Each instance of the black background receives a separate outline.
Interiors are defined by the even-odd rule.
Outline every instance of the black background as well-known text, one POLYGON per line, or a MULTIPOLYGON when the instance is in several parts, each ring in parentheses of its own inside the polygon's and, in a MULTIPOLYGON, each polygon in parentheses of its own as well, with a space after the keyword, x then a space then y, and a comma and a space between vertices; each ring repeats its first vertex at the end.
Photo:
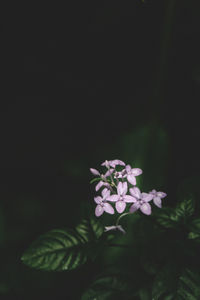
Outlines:
POLYGON ((189 176, 195 177, 199 171, 199 119, 200 47, 199 43, 200 23, 199 19, 200 5, 195 1, 176 1, 172 13, 168 11, 171 1, 133 1, 71 1, 62 4, 56 3, 44 7, 29 4, 8 8, 2 18, 2 22, 3 74, 2 89, 5 93, 2 97, 1 122, 1 170, 2 178, 0 184, 2 229, 1 248, 1 257, 2 271, 0 280, 10 295, 21 298, 55 295, 64 299, 75 299, 80 294, 72 287, 77 285, 81 291, 87 286, 86 273, 90 277, 93 271, 91 267, 85 267, 77 273, 42 275, 21 265, 20 257, 25 248, 40 234, 48 230, 61 226, 73 227, 80 215, 79 208, 80 203, 91 199, 94 191, 88 183, 91 178, 89 167, 97 168, 100 163, 106 159, 127 159, 115 146, 123 136, 132 132, 140 126, 148 126, 153 122, 165 130, 169 138, 166 184, 162 186, 168 194, 170 202, 179 183, 189 176))

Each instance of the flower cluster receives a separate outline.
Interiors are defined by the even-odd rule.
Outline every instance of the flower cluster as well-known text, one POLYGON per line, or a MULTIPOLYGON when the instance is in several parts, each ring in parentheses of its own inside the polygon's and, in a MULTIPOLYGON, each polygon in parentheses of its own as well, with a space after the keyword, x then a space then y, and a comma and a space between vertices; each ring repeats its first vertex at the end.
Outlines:
POLYGON ((127 205, 130 205, 129 212, 132 213, 138 210, 147 215, 151 215, 151 206, 149 202, 152 201, 157 207, 161 208, 162 204, 161 199, 166 197, 166 193, 159 191, 157 192, 155 189, 147 193, 141 191, 136 185, 136 177, 142 174, 142 170, 139 168, 133 168, 129 165, 126 165, 123 161, 115 159, 116 160, 105 161, 100 165, 106 168, 105 174, 102 174, 97 170, 93 168, 90 168, 91 173, 98 177, 92 181, 99 181, 94 189, 98 192, 102 188, 101 195, 93 198, 97 205, 95 210, 95 214, 98 218, 100 216, 105 212, 110 214, 114 214, 115 212, 112 204, 115 204, 116 211, 121 214, 125 211, 127 205))

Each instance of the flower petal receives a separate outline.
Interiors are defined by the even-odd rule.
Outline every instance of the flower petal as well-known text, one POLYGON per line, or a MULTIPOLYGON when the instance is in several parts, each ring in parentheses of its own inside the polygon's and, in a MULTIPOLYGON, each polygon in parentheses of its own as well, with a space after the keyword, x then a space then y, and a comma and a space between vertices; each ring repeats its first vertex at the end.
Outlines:
POLYGON ((143 172, 140 168, 134 168, 131 170, 131 174, 135 176, 141 175, 143 172))
POLYGON ((102 197, 98 196, 94 198, 94 201, 98 204, 100 204, 102 201, 103 200, 102 197))
POLYGON ((161 197, 159 198, 163 198, 167 196, 167 194, 163 192, 159 191, 159 193, 158 191, 156 196, 161 197))
POLYGON ((123 186, 122 182, 119 182, 117 188, 118 195, 122 195, 123 191, 123 186))
POLYGON ((122 232, 124 234, 126 234, 126 232, 121 225, 118 225, 116 226, 118 230, 122 232))
POLYGON ((106 188, 105 187, 102 191, 102 196, 104 201, 108 196, 110 196, 110 190, 109 190, 106 188))
POLYGON ((123 201, 120 200, 116 202, 116 209, 118 213, 122 213, 125 209, 126 207, 126 203, 123 201))
POLYGON ((94 175, 100 175, 100 172, 97 170, 93 168, 90 168, 90 172, 94 175))
POLYGON ((127 192, 128 188, 127 182, 123 182, 122 185, 123 192, 122 193, 123 197, 127 192))
POLYGON ((108 177, 109 176, 113 173, 114 169, 111 169, 107 170, 107 171, 104 176, 104 177, 108 177))
POLYGON ((139 202, 137 202, 133 204, 130 208, 130 212, 133 213, 139 209, 140 207, 140 206, 139 202))
POLYGON ((112 206, 108 203, 104 203, 104 206, 103 207, 105 211, 106 212, 110 214, 114 214, 114 210, 112 206))
POLYGON ((156 194, 156 190, 154 189, 149 193, 156 194))
POLYGON ((151 214, 151 207, 149 203, 145 203, 141 205, 140 208, 140 209, 144 214, 149 215, 151 214))
POLYGON ((140 199, 141 195, 140 189, 137 187, 133 187, 135 188, 130 188, 129 190, 132 196, 138 198, 136 199, 140 199))
POLYGON ((134 175, 131 174, 127 176, 127 178, 128 182, 132 184, 132 185, 136 185, 136 177, 135 179, 134 175))
POLYGON ((152 200, 153 199, 153 195, 151 194, 146 193, 142 193, 141 195, 141 199, 145 201, 146 202, 148 202, 152 200))
POLYGON ((98 181, 100 182, 96 185, 95 190, 98 191, 104 184, 104 182, 102 181, 98 181))
POLYGON ((126 165, 125 169, 128 174, 131 170, 131 166, 130 165, 126 165))
POLYGON ((126 232, 121 225, 116 225, 118 226, 112 225, 114 226, 105 226, 105 230, 104 231, 106 232, 112 230, 118 230, 121 231, 124 235, 126 232))
POLYGON ((123 178, 124 176, 125 175, 121 172, 115 172, 114 174, 114 178, 123 178))
POLYGON ((115 225, 111 225, 113 226, 105 226, 105 230, 104 231, 106 232, 112 230, 116 230, 117 229, 115 225))
POLYGON ((123 198, 124 201, 128 203, 138 202, 137 201, 137 199, 132 196, 128 195, 124 195, 123 198))
POLYGON ((104 209, 101 205, 97 205, 95 211, 95 215, 98 217, 102 215, 104 211, 104 209))
POLYGON ((114 160, 113 160, 110 162, 114 168, 116 165, 120 165, 125 166, 125 163, 123 161, 116 159, 114 160))
POLYGON ((108 160, 106 160, 100 165, 103 166, 104 166, 108 168, 109 166, 110 165, 108 160))
POLYGON ((108 197, 107 196, 107 201, 115 202, 119 200, 119 195, 115 194, 113 195, 112 195, 108 197))
POLYGON ((153 201, 156 206, 160 208, 162 207, 162 205, 161 198, 159 197, 154 197, 153 201))

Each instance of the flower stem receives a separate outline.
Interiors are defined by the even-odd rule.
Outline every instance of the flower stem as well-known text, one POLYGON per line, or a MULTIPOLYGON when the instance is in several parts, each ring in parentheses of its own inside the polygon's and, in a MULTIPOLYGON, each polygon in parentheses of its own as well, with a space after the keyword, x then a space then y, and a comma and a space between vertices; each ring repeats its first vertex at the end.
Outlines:
POLYGON ((119 216, 116 222, 116 226, 120 225, 119 224, 120 219, 127 215, 132 214, 129 212, 127 213, 125 213, 119 216))

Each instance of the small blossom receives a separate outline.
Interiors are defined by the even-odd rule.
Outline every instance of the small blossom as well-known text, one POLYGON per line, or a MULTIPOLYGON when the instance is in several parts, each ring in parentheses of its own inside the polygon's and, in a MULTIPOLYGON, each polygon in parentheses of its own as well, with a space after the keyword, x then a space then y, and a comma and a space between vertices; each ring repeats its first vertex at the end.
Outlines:
POLYGON ((100 182, 95 186, 95 190, 97 191, 103 186, 107 187, 109 189, 110 188, 110 184, 107 182, 105 182, 101 180, 102 181, 98 181, 100 182))
POLYGON ((108 168, 110 167, 114 168, 117 166, 115 165, 120 165, 125 166, 125 163, 123 161, 115 159, 116 160, 112 160, 108 161, 108 160, 105 161, 100 165, 105 166, 108 168))
POLYGON ((118 178, 117 179, 121 178, 125 178, 127 175, 126 174, 126 170, 124 169, 121 171, 116 171, 114 174, 114 178, 118 178))
POLYGON ((125 169, 126 173, 124 176, 125 177, 127 177, 128 182, 132 184, 132 185, 136 185, 136 180, 135 176, 141 175, 142 174, 142 170, 138 168, 131 168, 130 164, 129 166, 128 164, 125 169))
POLYGON ((117 194, 114 194, 108 197, 107 200, 109 201, 116 202, 115 206, 118 213, 122 213, 125 209, 126 207, 126 203, 132 203, 136 201, 137 200, 133 197, 129 195, 126 195, 128 188, 127 182, 119 182, 118 186, 117 187, 117 194))
POLYGON ((162 207, 162 204, 161 199, 165 197, 166 197, 167 194, 163 192, 159 191, 158 192, 154 189, 149 193, 153 195, 153 201, 156 206, 160 208, 162 207))
POLYGON ((101 179, 103 179, 99 181, 95 188, 96 192, 97 191, 103 186, 107 187, 108 188, 110 187, 109 183, 105 180, 108 180, 106 179, 109 175, 110 177, 114 170, 115 169, 112 169, 106 170, 108 171, 104 174, 99 174, 101 173, 97 170, 93 168, 90 168, 91 173, 96 176, 100 176, 101 179))
POLYGON ((93 175, 100 176, 100 172, 97 170, 93 168, 90 168, 90 170, 93 175))
POLYGON ((114 214, 114 210, 112 206, 108 203, 106 201, 107 199, 110 195, 110 190, 109 190, 106 188, 105 187, 102 191, 102 197, 100 196, 95 197, 94 200, 97 204, 95 211, 95 215, 98 217, 101 216, 104 212, 104 211, 110 214, 114 214))
POLYGON ((145 214, 148 215, 152 214, 151 213, 151 207, 149 203, 147 203, 153 199, 153 195, 151 194, 145 193, 141 193, 139 188, 135 187, 134 188, 130 188, 130 190, 129 190, 131 194, 136 200, 134 204, 130 207, 130 212, 132 212, 132 213, 139 209, 145 214))
POLYGON ((117 226, 112 225, 114 226, 105 226, 105 232, 112 230, 118 230, 122 232, 124 235, 126 232, 121 225, 115 225, 117 226))

